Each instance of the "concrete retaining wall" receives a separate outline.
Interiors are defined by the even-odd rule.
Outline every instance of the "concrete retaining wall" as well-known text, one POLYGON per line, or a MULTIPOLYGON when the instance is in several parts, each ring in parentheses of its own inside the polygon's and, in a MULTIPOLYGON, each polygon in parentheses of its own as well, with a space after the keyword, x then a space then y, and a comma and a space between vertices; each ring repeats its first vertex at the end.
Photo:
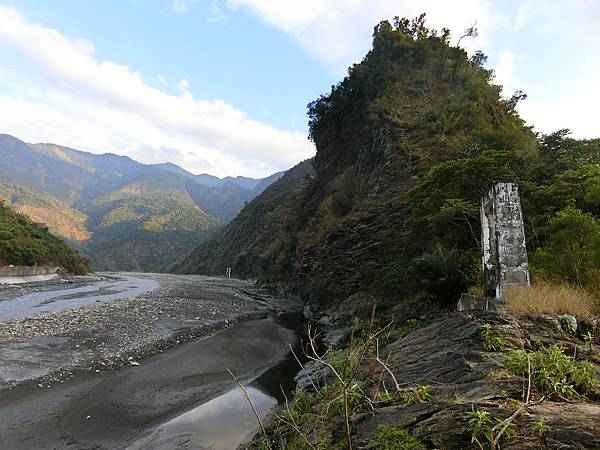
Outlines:
POLYGON ((50 275, 56 273, 59 267, 33 266, 19 266, 11 267, 5 266, 7 267, 0 267, 0 277, 20 277, 27 276, 50 275))

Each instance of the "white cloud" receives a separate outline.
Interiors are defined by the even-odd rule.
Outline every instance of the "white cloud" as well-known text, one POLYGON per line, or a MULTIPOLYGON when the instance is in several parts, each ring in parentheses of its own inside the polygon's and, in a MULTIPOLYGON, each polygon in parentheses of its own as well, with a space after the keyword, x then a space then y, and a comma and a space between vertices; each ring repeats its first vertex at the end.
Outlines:
POLYGON ((169 85, 168 81, 164 75, 159 75, 158 78, 159 83, 163 86, 166 87, 170 86, 169 85))
POLYGON ((547 6, 544 1, 540 0, 525 0, 522 4, 514 21, 514 24, 511 31, 518 31, 522 29, 527 25, 536 19, 542 16, 544 11, 544 6, 547 6))
POLYGON ((179 14, 185 13, 189 11, 194 5, 199 0, 169 0, 169 5, 172 10, 179 14))
POLYGON ((398 16, 412 18, 426 12, 428 26, 440 29, 446 26, 451 32, 454 45, 465 29, 477 21, 478 38, 462 40, 461 46, 469 51, 482 50, 495 62, 495 82, 504 86, 504 94, 510 96, 516 89, 524 89, 529 97, 519 108, 524 118, 537 129, 546 132, 565 127, 572 128, 576 137, 598 136, 595 107, 598 103, 599 90, 596 83, 600 72, 600 64, 595 56, 600 50, 600 0, 523 0, 514 3, 480 0, 306 0, 223 0, 232 11, 242 10, 255 16, 267 24, 291 36, 306 53, 328 65, 341 75, 349 65, 360 60, 370 47, 373 25, 380 21, 398 16), (516 46, 521 42, 527 42, 518 55, 505 48, 508 44, 516 46), (544 56, 547 46, 557 49, 555 58, 544 56), (565 60, 571 60, 571 70, 564 70, 565 60), (580 55, 581 60, 574 60, 573 53, 580 55), (535 44, 541 46, 538 53, 535 49, 535 44))
POLYGON ((504 86, 503 94, 507 95, 511 95, 515 90, 515 79, 516 63, 518 56, 510 50, 502 50, 499 54, 497 63, 494 70, 495 76, 494 83, 504 86))
POLYGON ((597 79, 593 78, 581 83, 577 90, 569 90, 557 91, 551 96, 546 96, 536 91, 531 92, 527 89, 528 99, 519 104, 519 111, 522 116, 535 125, 536 130, 547 133, 566 128, 573 130, 573 137, 580 138, 600 138, 600 129, 598 125, 597 105, 600 104, 600 92, 598 88, 597 79))
POLYGON ((218 0, 212 0, 211 5, 210 3, 207 19, 210 22, 219 22, 224 23, 229 21, 230 17, 223 8, 218 0))
POLYGON ((184 78, 183 78, 175 85, 179 90, 185 93, 186 92, 188 92, 190 86, 188 81, 184 78))
MULTIPOLYGON (((232 174, 263 175, 276 169, 287 168, 314 153, 313 145, 302 134, 283 131, 248 117, 245 113, 222 101, 197 99, 188 91, 189 85, 184 78, 177 85, 183 91, 181 95, 170 95, 145 83, 142 76, 126 66, 109 61, 99 61, 94 58, 94 46, 87 41, 70 39, 56 31, 27 21, 14 9, 0 5, 0 44, 17 50, 25 57, 29 66, 27 72, 17 74, 7 81, 5 76, 0 83, 13 85, 3 97, 3 104, 0 110, 0 122, 19 137, 31 140, 53 140, 57 143, 81 147, 95 152, 108 151, 131 154, 142 148, 193 150, 199 161, 214 160, 222 163, 214 172, 218 174, 232 174), (42 94, 34 96, 33 83, 43 83, 38 89, 42 94), (19 89, 32 97, 27 99, 15 93, 19 89), (36 73, 36 80, 27 79, 26 73, 36 73)), ((187 155, 176 161, 195 171, 204 170, 187 155)), ((140 160, 147 161, 143 154, 138 154, 140 160)))
POLYGON ((304 0, 300 2, 296 0, 227 0, 228 7, 233 10, 245 8, 267 23, 294 37, 302 48, 314 57, 332 66, 338 71, 343 71, 349 65, 360 60, 369 48, 374 24, 397 16, 413 18, 426 11, 429 26, 439 28, 448 27, 457 38, 464 30, 476 21, 479 29, 479 36, 476 41, 466 42, 468 48, 485 48, 489 33, 503 17, 487 0, 425 0, 417 2, 409 0, 304 0))

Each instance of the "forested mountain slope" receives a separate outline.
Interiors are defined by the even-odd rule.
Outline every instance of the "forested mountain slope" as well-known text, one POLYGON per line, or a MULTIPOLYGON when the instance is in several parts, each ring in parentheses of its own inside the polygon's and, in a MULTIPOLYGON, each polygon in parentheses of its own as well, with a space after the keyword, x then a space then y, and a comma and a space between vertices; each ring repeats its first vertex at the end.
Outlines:
POLYGON ((236 218, 216 234, 210 241, 203 244, 180 260, 171 269, 178 272, 225 273, 226 267, 235 267, 235 277, 252 277, 258 272, 280 271, 287 262, 283 257, 288 256, 292 230, 289 225, 296 219, 291 215, 314 173, 311 160, 307 160, 292 168, 244 208, 236 218), (290 236, 287 241, 284 236, 290 236), (254 266, 260 264, 260 268, 254 266))
POLYGON ((80 274, 90 271, 89 261, 79 255, 69 244, 50 233, 45 225, 33 222, 24 215, 18 213, 0 199, 0 266, 9 265, 25 265, 30 266, 37 265, 60 266, 71 272, 80 274))
POLYGON ((222 179, 208 175, 195 175, 171 163, 148 165, 139 163, 127 157, 110 154, 97 155, 52 144, 29 144, 8 135, 0 135, 0 197, 37 222, 46 223, 51 231, 73 242, 92 259, 99 269, 159 271, 204 240, 224 223, 234 217, 244 205, 259 193, 261 188, 278 178, 279 174, 263 179, 229 177, 222 179))
POLYGON ((361 62, 351 67, 346 78, 309 105, 310 136, 316 145, 315 176, 296 185, 276 205, 273 196, 277 183, 248 205, 232 224, 194 252, 179 266, 182 270, 218 273, 231 266, 235 275, 254 277, 266 284, 283 284, 322 304, 340 301, 357 291, 370 291, 392 302, 418 295, 444 302, 456 299, 459 293, 478 283, 480 254, 478 200, 494 181, 517 181, 521 187, 533 274, 580 282, 583 275, 575 273, 580 256, 590 264, 586 283, 592 283, 600 255, 588 242, 599 242, 598 199, 600 152, 599 140, 581 141, 569 139, 565 130, 548 136, 536 135, 517 114, 516 106, 526 96, 519 92, 510 98, 501 96, 501 87, 493 84, 493 71, 484 68, 485 56, 478 51, 470 58, 462 48, 449 45, 449 33, 426 29, 423 16, 411 22, 405 19, 381 23, 374 30, 373 47, 361 62), (582 254, 569 261, 565 238, 558 230, 566 224, 583 237, 578 245, 582 254))
POLYGON ((87 217, 85 214, 73 208, 49 194, 38 191, 30 187, 14 183, 8 183, 0 182, 0 199, 5 201, 17 211, 42 223, 46 224, 51 232, 71 241, 83 241, 88 240, 91 236, 85 224, 87 217))

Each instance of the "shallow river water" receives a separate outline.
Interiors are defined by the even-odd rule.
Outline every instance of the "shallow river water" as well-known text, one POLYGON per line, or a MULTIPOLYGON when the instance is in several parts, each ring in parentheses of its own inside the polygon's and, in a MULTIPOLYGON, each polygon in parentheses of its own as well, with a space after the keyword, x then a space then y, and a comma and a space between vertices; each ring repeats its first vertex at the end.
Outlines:
MULTIPOLYGON (((192 450, 234 450, 259 430, 257 419, 249 403, 238 386, 234 387, 221 395, 162 423, 154 425, 150 431, 135 439, 126 449, 130 450, 167 450, 175 448, 192 450)), ((298 363, 290 352, 284 360, 269 369, 245 387, 247 393, 262 421, 266 420, 271 409, 278 404, 284 404, 286 397, 290 398, 296 384, 294 379, 299 369, 298 363)), ((294 320, 285 320, 284 325, 298 330, 302 321, 294 316, 294 320)))
POLYGON ((104 280, 83 286, 56 290, 43 291, 30 293, 10 300, 0 301, 0 321, 12 320, 42 313, 50 313, 60 311, 67 308, 73 308, 85 306, 96 303, 122 299, 132 298, 158 288, 160 284, 155 280, 148 278, 140 278, 127 275, 109 276, 104 280))

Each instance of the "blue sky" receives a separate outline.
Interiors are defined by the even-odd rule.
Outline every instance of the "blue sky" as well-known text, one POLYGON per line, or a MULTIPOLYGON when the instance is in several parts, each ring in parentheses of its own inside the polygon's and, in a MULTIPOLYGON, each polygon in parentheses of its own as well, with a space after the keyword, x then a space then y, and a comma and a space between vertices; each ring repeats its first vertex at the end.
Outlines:
POLYGON ((599 137, 596 110, 600 102, 600 64, 596 55, 600 54, 600 2, 589 0, 515 0, 494 2, 483 0, 426 0, 419 2, 404 0, 125 0, 0 0, 0 130, 31 142, 52 142, 98 153, 111 151, 148 163, 172 161, 195 173, 206 172, 221 176, 228 175, 262 176, 291 166, 315 152, 306 138, 306 105, 344 76, 347 65, 359 60, 368 49, 374 23, 396 15, 412 17, 426 11, 432 27, 448 26, 455 36, 476 20, 480 36, 465 43, 468 50, 482 49, 489 57, 489 66, 496 69, 498 83, 504 85, 507 96, 522 88, 530 97, 519 107, 524 118, 542 132, 569 127, 577 137, 599 137))

